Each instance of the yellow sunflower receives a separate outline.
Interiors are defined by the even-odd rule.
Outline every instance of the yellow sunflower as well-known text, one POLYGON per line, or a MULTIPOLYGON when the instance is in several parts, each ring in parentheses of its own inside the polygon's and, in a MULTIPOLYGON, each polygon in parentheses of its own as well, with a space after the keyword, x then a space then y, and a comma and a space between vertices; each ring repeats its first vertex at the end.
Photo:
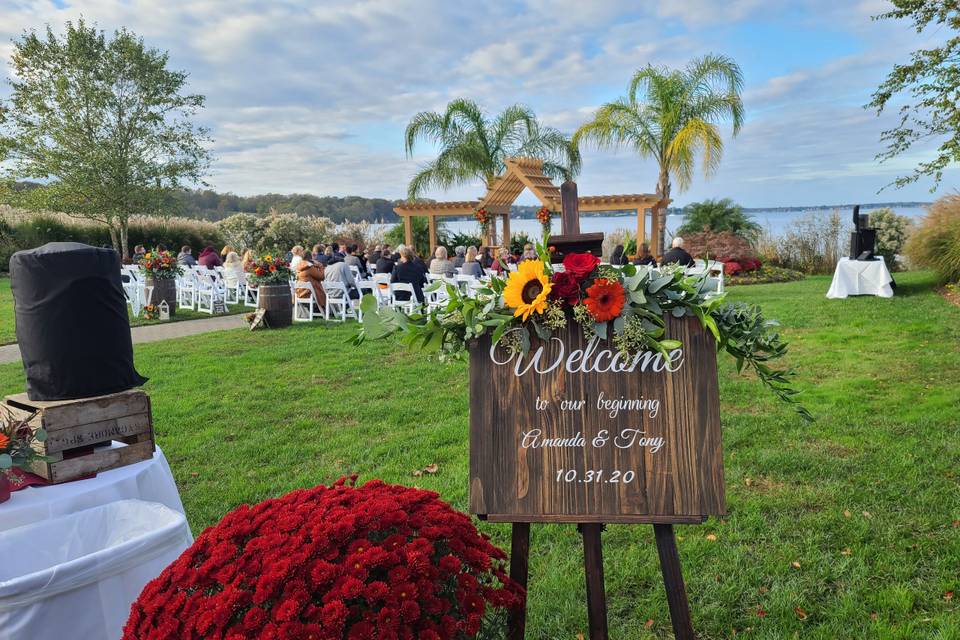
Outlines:
POLYGON ((543 262, 539 260, 527 260, 520 263, 517 271, 510 273, 508 281, 504 291, 504 300, 506 305, 515 309, 515 317, 522 316, 522 320, 526 321, 533 311, 541 315, 547 307, 547 298, 552 288, 549 278, 544 272, 543 262))

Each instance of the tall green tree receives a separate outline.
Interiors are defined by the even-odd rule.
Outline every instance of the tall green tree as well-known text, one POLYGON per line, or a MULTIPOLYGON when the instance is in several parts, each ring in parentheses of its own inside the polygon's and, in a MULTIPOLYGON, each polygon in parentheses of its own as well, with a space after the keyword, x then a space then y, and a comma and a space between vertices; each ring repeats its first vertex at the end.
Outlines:
POLYGON ((932 25, 947 37, 942 46, 913 51, 908 63, 895 65, 885 80, 873 95, 867 107, 876 109, 878 115, 888 107, 897 107, 897 95, 906 98, 898 107, 899 119, 896 127, 882 132, 880 140, 888 146, 876 158, 882 162, 906 153, 916 143, 925 143, 931 139, 937 139, 941 142, 934 159, 918 163, 912 174, 898 177, 892 184, 899 188, 925 177, 933 178, 932 192, 942 179, 943 169, 960 160, 960 39, 960 5, 954 0, 890 0, 895 8, 874 19, 909 19, 919 34, 932 25))
POLYGON ((408 197, 413 200, 421 196, 430 187, 448 188, 481 179, 488 188, 505 169, 504 159, 515 156, 532 157, 544 160, 543 174, 558 180, 572 179, 580 169, 580 156, 567 137, 558 130, 540 124, 532 110, 519 104, 508 107, 492 119, 473 100, 457 99, 448 104, 443 114, 424 111, 415 115, 407 126, 405 134, 405 146, 408 157, 412 154, 417 140, 433 142, 440 148, 437 158, 423 165, 408 185, 408 197))
POLYGON ((204 96, 184 93, 188 74, 168 69, 168 54, 145 46, 143 40, 126 30, 116 31, 109 40, 103 32, 81 20, 67 25, 61 38, 49 26, 43 36, 31 31, 15 42, 12 63, 11 97, 0 106, 0 150, 8 156, 8 179, 32 179, 43 183, 38 189, 5 192, 5 200, 27 208, 54 210, 98 221, 108 226, 115 249, 128 256, 128 221, 132 214, 162 212, 174 205, 171 192, 187 183, 200 183, 209 165, 207 129, 193 125, 191 118, 204 105, 204 96))
POLYGON ((600 148, 630 148, 642 157, 655 159, 659 168, 656 193, 670 199, 673 182, 681 193, 691 185, 698 159, 702 161, 703 173, 709 177, 719 167, 724 145, 718 125, 727 120, 731 122, 734 136, 741 130, 744 112, 741 97, 743 78, 739 66, 729 57, 711 54, 693 60, 683 69, 649 66, 637 71, 630 82, 626 96, 602 105, 590 120, 578 129, 572 139, 575 147, 589 140, 600 148))
POLYGON ((677 233, 682 235, 706 230, 717 233, 722 232, 730 232, 747 240, 753 240, 761 230, 760 225, 754 221, 744 212, 742 207, 728 198, 716 200, 710 199, 701 202, 688 204, 684 209, 684 220, 677 233))

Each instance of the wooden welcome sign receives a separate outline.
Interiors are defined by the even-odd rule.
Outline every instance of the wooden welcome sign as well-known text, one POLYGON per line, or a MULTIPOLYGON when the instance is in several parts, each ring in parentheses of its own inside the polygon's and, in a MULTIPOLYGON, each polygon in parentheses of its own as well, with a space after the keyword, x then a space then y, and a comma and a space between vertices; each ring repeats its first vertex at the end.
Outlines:
MULTIPOLYGON (((586 340, 575 323, 555 333, 549 341, 533 338, 528 354, 511 354, 488 339, 478 341, 470 351, 470 512, 493 522, 514 522, 511 577, 526 586, 530 522, 578 523, 584 536, 590 630, 593 640, 607 638, 606 615, 600 535, 603 523, 653 523, 676 637, 682 639, 694 637, 671 524, 703 522, 707 516, 725 514, 725 505, 715 341, 696 318, 666 318, 666 337, 680 341, 682 346, 665 355, 653 352, 624 357, 607 338, 586 340)), ((525 612, 511 619, 511 638, 524 638, 525 612)))
POLYGON ((511 356, 500 347, 491 348, 489 339, 478 343, 471 351, 471 425, 470 511, 496 522, 700 523, 709 515, 723 515, 725 509, 715 342, 697 319, 667 317, 666 335, 683 343, 667 357, 654 351, 624 358, 608 340, 586 340, 577 325, 570 325, 548 341, 533 340, 529 354, 511 356))

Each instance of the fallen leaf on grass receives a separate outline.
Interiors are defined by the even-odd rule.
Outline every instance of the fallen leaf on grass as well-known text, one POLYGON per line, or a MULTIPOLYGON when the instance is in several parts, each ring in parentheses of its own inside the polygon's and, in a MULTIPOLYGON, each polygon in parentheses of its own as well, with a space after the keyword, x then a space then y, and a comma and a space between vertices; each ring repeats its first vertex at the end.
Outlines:
POLYGON ((748 477, 747 476, 744 480, 744 482, 745 486, 750 487, 752 484, 752 479, 748 477))
POLYGON ((957 528, 960 527, 960 520, 953 520, 952 523, 951 522, 953 528, 957 528))
POLYGON ((797 561, 793 561, 792 563, 791 561, 791 566, 795 569, 800 569, 801 567, 801 563, 797 561))
POLYGON ((760 587, 759 588, 759 593, 764 594, 766 594, 769 590, 766 586, 762 586, 760 587))
POLYGON ((853 551, 849 548, 845 548, 841 551, 841 555, 847 556, 851 556, 853 551))
POLYGON ((717 540, 717 536, 714 534, 707 534, 709 535, 705 536, 706 540, 707 540, 712 542, 717 540))
POLYGON ((875 621, 876 620, 878 619, 878 616, 876 612, 871 612, 870 615, 870 619, 875 621))
POLYGON ((801 607, 797 606, 794 607, 794 611, 800 620, 804 620, 808 617, 808 613, 801 607))
POLYGON ((645 624, 645 628, 650 629, 654 624, 654 620, 652 619, 648 619, 645 624))
POLYGON ((851 512, 848 510, 844 510, 843 515, 845 516, 843 517, 849 518, 852 516, 851 512))
POLYGON ((949 601, 953 599, 954 595, 954 591, 947 591, 943 596, 945 601, 949 601))
POLYGON ((411 475, 415 477, 420 477, 425 474, 434 474, 438 472, 439 468, 438 464, 432 463, 421 469, 414 470, 411 475))
POLYGON ((767 611, 761 608, 759 608, 756 613, 757 617, 763 618, 767 616, 767 611))
POLYGON ((583 633, 578 633, 576 637, 576 640, 585 640, 585 637, 583 633))
POLYGON ((863 511, 862 513, 863 517, 867 519, 871 519, 873 517, 871 513, 867 511, 863 511))

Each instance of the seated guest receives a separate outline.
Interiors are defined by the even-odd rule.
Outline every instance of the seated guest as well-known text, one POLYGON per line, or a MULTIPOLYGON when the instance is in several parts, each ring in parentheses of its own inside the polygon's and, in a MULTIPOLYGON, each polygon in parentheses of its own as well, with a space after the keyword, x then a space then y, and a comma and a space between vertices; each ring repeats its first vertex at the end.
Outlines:
POLYGON ((626 263, 624 252, 624 247, 622 244, 618 244, 614 249, 611 255, 610 260, 610 264, 614 266, 620 266, 626 263))
POLYGON ((252 270, 252 266, 255 262, 256 258, 252 249, 247 249, 244 253, 242 259, 242 267, 245 272, 249 272, 252 270))
POLYGON ((158 243, 156 246, 156 251, 160 253, 166 252, 167 250, 166 246, 162 243, 158 243))
POLYGON ((393 270, 396 263, 389 252, 382 251, 381 256, 375 263, 376 273, 378 274, 385 273, 390 274, 393 270))
POLYGON ((212 269, 217 266, 221 266, 222 263, 218 254, 212 246, 206 246, 203 250, 198 258, 198 264, 207 267, 208 269, 212 269))
POLYGON ((519 261, 530 260, 538 260, 538 255, 533 244, 529 243, 524 245, 523 251, 520 257, 519 261))
POLYGON ((330 245, 333 251, 333 255, 338 261, 341 260, 346 256, 341 252, 340 247, 338 243, 335 242, 330 245))
POLYGON ((346 247, 343 261, 348 267, 352 266, 357 267, 361 277, 365 277, 366 273, 366 269, 364 264, 360 257, 356 255, 357 245, 351 244, 346 247))
POLYGON ((315 263, 319 261, 321 256, 324 254, 325 247, 321 244, 318 243, 313 246, 310 258, 315 263))
POLYGON ((187 267, 191 267, 197 265, 197 260, 192 255, 192 249, 189 245, 184 245, 177 257, 177 260, 180 265, 187 267))
POLYGON ((481 255, 479 260, 482 268, 488 269, 493 265, 494 259, 490 247, 484 247, 481 255))
POLYGON ((463 246, 455 246, 455 255, 452 261, 454 268, 458 268, 462 267, 465 261, 465 256, 466 248, 463 246))
POLYGON ((507 247, 500 247, 497 254, 497 258, 491 265, 490 270, 495 273, 503 275, 509 271, 507 265, 516 262, 507 247))
POLYGON ((435 256, 429 266, 429 273, 452 278, 455 274, 455 269, 453 263, 448 258, 447 249, 442 246, 438 246, 435 252, 435 256))
POLYGON ((660 262, 661 266, 674 263, 686 267, 694 265, 694 260, 688 252, 683 249, 683 238, 678 236, 672 240, 672 248, 664 254, 660 262))
POLYGON ((324 281, 334 283, 338 282, 342 283, 346 286, 349 297, 353 299, 359 299, 360 295, 356 283, 354 276, 347 263, 341 260, 327 265, 324 272, 324 281))
POLYGON ((223 247, 220 253, 221 260, 225 262, 226 256, 231 252, 235 252, 235 249, 232 245, 228 244, 223 247))
POLYGON ((467 249, 461 271, 461 275, 466 275, 473 276, 478 278, 484 276, 484 271, 481 265, 477 260, 477 248, 472 246, 467 249))
MULTIPOLYGON (((298 282, 305 282, 311 285, 318 307, 322 310, 326 304, 326 296, 322 286, 325 274, 323 265, 316 265, 307 257, 303 246, 296 245, 292 250, 293 257, 291 261, 291 269, 294 273, 298 282)), ((295 292, 298 297, 309 298, 307 290, 299 289, 295 292)))
POLYGON ((230 251, 227 255, 223 265, 224 267, 224 284, 229 289, 236 289, 244 275, 244 271, 242 265, 242 258, 234 251, 230 251))
POLYGON ((642 243, 640 250, 634 259, 632 264, 640 266, 641 265, 656 266, 657 263, 655 258, 650 253, 648 243, 642 243))
POLYGON ((303 247, 299 245, 295 245, 291 250, 291 258, 289 262, 290 270, 295 273, 298 267, 299 263, 305 259, 305 251, 303 247))
POLYGON ((376 245, 373 250, 367 254, 367 259, 368 263, 376 264, 380 259, 383 254, 382 247, 381 245, 376 245))
POLYGON ((326 266, 334 262, 335 260, 332 246, 327 246, 324 250, 323 254, 317 259, 318 263, 326 266))
MULTIPOLYGON (((391 282, 398 283, 407 283, 411 284, 414 290, 417 301, 422 303, 424 299, 423 294, 423 287, 427 282, 425 273, 416 262, 416 256, 412 248, 407 246, 402 246, 400 253, 400 260, 394 267, 391 278, 391 282)), ((402 292, 398 294, 398 300, 408 299, 402 292)))
POLYGON ((146 248, 142 245, 136 245, 134 249, 133 255, 131 256, 131 260, 133 264, 139 264, 143 259, 146 252, 146 248))

